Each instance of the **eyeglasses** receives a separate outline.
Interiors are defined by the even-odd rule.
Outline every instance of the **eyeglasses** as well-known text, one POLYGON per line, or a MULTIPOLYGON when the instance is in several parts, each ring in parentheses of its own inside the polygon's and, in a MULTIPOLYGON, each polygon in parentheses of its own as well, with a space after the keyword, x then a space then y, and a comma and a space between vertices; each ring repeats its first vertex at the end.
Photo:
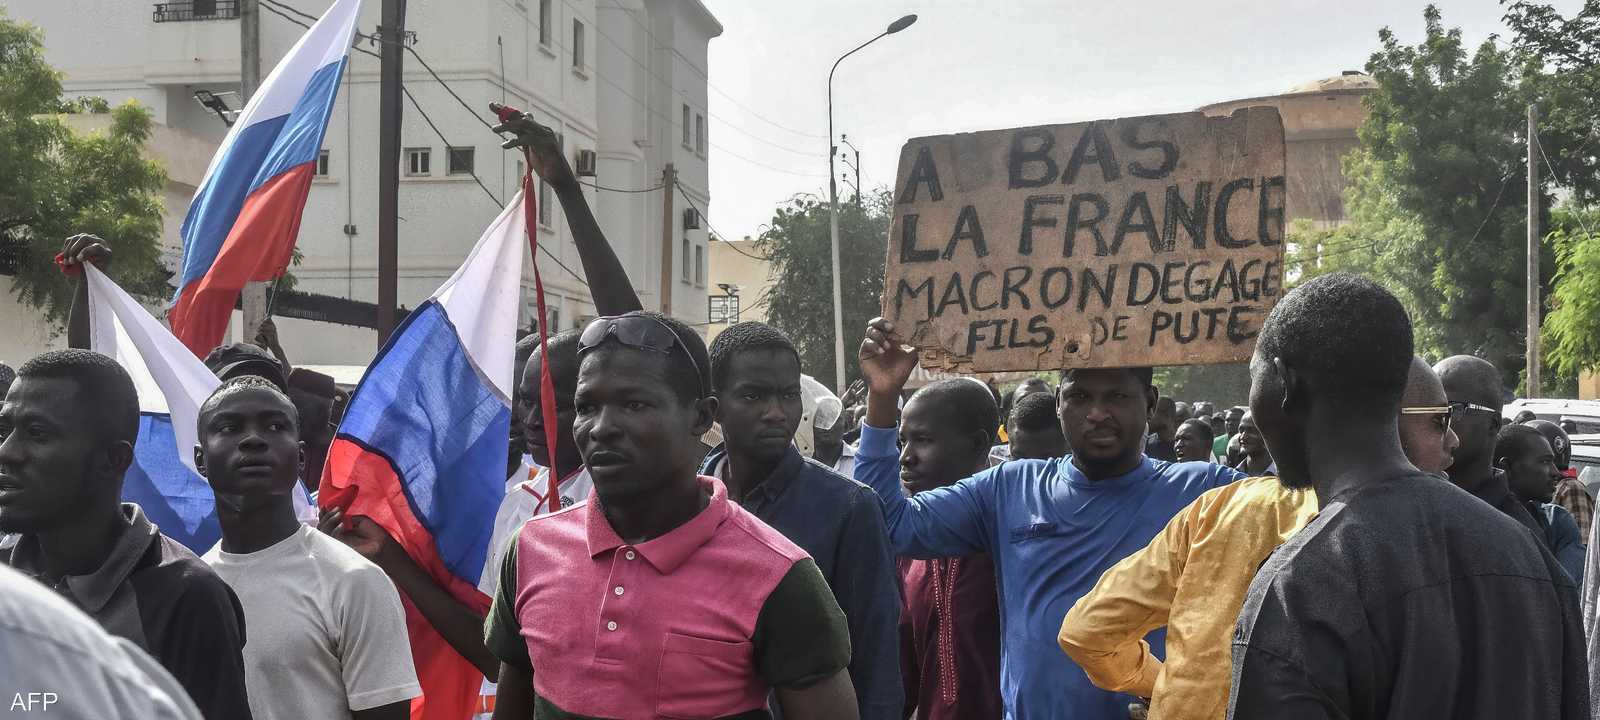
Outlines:
POLYGON ((682 343, 672 328, 656 318, 646 315, 625 315, 621 316, 603 316, 592 321, 581 333, 578 344, 578 354, 588 351, 601 345, 609 338, 614 338, 623 345, 632 348, 656 352, 670 356, 674 347, 681 347, 684 355, 693 367, 702 398, 707 396, 701 368, 694 357, 682 343))
POLYGON ((1446 432, 1450 429, 1452 413, 1451 405, 1443 406, 1419 406, 1403 407, 1399 410, 1401 415, 1418 415, 1431 416, 1439 428, 1440 432, 1446 432))
POLYGON ((1471 412, 1479 412, 1488 414, 1499 417, 1500 412, 1492 408, 1464 401, 1450 401, 1448 404, 1453 418, 1457 418, 1471 412))

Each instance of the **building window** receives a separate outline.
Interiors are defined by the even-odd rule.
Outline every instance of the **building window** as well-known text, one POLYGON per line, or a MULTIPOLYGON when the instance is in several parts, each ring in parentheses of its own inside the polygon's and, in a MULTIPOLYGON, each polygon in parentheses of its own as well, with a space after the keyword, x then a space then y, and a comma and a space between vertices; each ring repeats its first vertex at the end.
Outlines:
POLYGON ((694 266, 695 282, 697 286, 705 286, 705 269, 704 255, 705 247, 697 244, 694 248, 694 266))
POLYGON ((681 278, 683 282, 689 282, 691 279, 691 242, 686 233, 681 242, 681 278))
POLYGON ((696 151, 699 155, 704 156, 706 152, 706 135, 705 120, 703 115, 696 114, 695 119, 695 147, 696 151))
POLYGON ((406 157, 406 174, 410 176, 426 176, 431 174, 431 148, 408 148, 405 153, 406 157))
POLYGON ((540 0, 539 7, 539 41, 541 45, 548 47, 552 41, 551 31, 552 23, 552 0, 540 0))
POLYGON ((712 324, 731 324, 739 322, 740 308, 739 295, 708 295, 708 321, 712 324))
POLYGON ((572 46, 573 60, 572 62, 573 68, 581 70, 585 65, 585 38, 584 34, 585 28, 581 21, 573 19, 573 33, 572 46))
POLYGON ((552 220, 553 216, 552 209, 553 202, 551 188, 544 180, 540 179, 537 211, 538 215, 538 223, 542 226, 548 228, 552 227, 552 220))
POLYGON ((475 147, 449 147, 447 151, 447 174, 454 175, 472 175, 475 171, 475 147))
POLYGON ((322 148, 319 152, 316 164, 315 176, 320 177, 329 177, 330 154, 328 150, 322 148))
POLYGON ((515 163, 515 170, 514 179, 516 184, 519 189, 523 188, 522 184, 525 174, 525 168, 523 160, 518 159, 515 163))
POLYGON ((687 148, 691 147, 691 128, 692 130, 691 119, 692 113, 689 104, 683 104, 682 109, 682 121, 681 125, 682 131, 682 143, 687 148))

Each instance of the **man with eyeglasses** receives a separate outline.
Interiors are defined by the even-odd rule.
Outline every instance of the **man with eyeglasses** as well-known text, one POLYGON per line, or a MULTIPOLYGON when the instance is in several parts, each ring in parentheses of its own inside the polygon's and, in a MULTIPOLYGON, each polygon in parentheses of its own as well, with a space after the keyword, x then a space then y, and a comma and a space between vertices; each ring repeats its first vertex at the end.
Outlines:
POLYGON ((1504 472, 1494 467, 1494 446, 1502 423, 1503 387, 1498 369, 1490 363, 1474 356, 1458 355, 1441 360, 1434 368, 1444 386, 1449 402, 1451 428, 1461 440, 1448 474, 1451 482, 1515 519, 1542 539, 1546 530, 1510 488, 1504 472))
MULTIPOLYGON (((1148 698, 1151 717, 1218 718, 1226 711, 1229 687, 1229 642, 1252 576, 1271 551, 1309 522, 1318 513, 1317 496, 1309 489, 1284 487, 1275 476, 1260 476, 1209 491, 1178 513, 1156 539, 1106 572, 1092 591, 1075 604, 1061 625, 1058 642, 1100 688, 1148 698), (1141 638, 1153 628, 1168 626, 1167 661, 1158 660, 1141 638)), ((1414 408, 1424 410, 1400 417, 1401 450, 1417 469, 1442 475, 1457 441, 1450 431, 1444 389, 1426 362, 1414 357, 1401 399, 1403 412, 1414 408)), ((1252 413, 1241 426, 1254 431, 1252 413)))
POLYGON ((850 647, 845 618, 815 563, 803 550, 730 500, 721 481, 697 475, 701 437, 711 426, 718 402, 710 394, 709 360, 703 340, 686 325, 654 313, 635 312, 593 321, 579 337, 574 436, 595 488, 590 500, 526 523, 502 558, 500 582, 486 624, 486 645, 500 661, 496 717, 537 719, 614 717, 766 718, 769 690, 789 720, 855 719, 858 713, 849 674, 850 647))

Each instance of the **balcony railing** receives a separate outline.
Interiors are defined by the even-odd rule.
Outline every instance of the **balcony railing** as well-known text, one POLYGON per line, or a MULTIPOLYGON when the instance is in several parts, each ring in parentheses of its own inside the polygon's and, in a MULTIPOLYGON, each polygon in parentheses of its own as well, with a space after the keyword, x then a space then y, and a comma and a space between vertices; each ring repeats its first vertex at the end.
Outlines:
POLYGON ((232 19, 238 19, 240 10, 238 0, 188 0, 190 1, 158 3, 154 5, 153 21, 158 23, 232 19))

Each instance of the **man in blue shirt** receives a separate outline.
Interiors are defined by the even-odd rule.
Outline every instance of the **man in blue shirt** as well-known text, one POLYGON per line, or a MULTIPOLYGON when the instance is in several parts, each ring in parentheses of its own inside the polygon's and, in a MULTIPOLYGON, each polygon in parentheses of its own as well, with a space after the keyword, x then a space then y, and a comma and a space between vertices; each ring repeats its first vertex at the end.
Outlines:
POLYGON ((775 328, 755 321, 732 325, 717 336, 709 349, 711 389, 717 400, 716 418, 721 425, 725 444, 714 449, 704 463, 703 474, 719 477, 727 488, 728 497, 807 552, 814 559, 846 616, 851 640, 850 678, 855 688, 861 720, 901 720, 904 695, 899 664, 898 624, 901 602, 894 555, 884 531, 878 500, 871 490, 798 453, 791 441, 802 416, 800 358, 788 337, 775 328))
MULTIPOLYGON (((1053 460, 1010 461, 947 487, 928 490, 908 499, 901 488, 897 446, 897 398, 919 359, 888 320, 874 319, 858 353, 869 391, 868 410, 857 455, 856 478, 872 487, 881 499, 889 538, 900 555, 923 559, 988 552, 994 560, 1001 603, 1001 688, 1007 719, 1125 720, 1132 697, 1096 689, 1082 670, 1060 654, 1054 639, 1065 614, 1110 566, 1147 544, 1177 512, 1205 491, 1244 477, 1230 468, 1200 463, 1175 464, 1146 458, 1141 448, 1158 395, 1149 368, 1066 370, 1058 394, 1059 419, 1074 454, 1053 460)), ((1157 631, 1149 639, 1159 656, 1164 635, 1157 631)))

